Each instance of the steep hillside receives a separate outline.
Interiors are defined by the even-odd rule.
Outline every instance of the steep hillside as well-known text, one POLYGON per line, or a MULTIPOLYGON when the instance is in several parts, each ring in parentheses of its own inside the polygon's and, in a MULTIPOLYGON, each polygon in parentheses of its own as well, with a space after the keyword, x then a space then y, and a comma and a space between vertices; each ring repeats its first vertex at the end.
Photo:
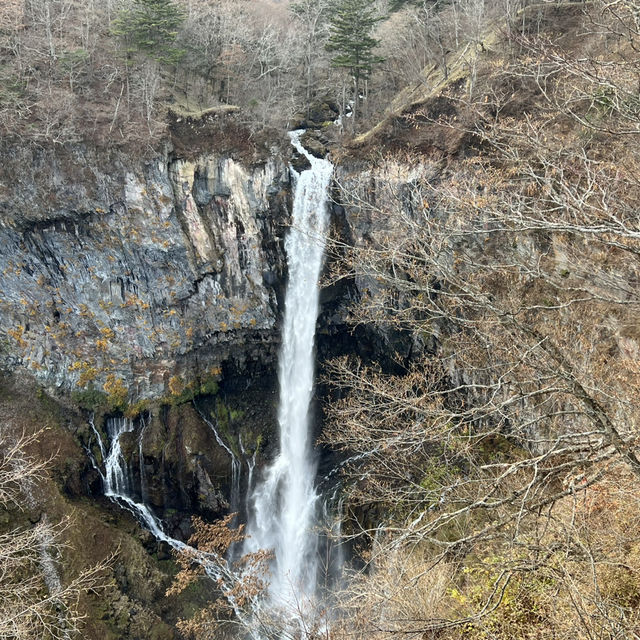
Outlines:
POLYGON ((351 246, 335 246, 348 257, 336 267, 336 276, 357 282, 361 300, 352 310, 353 323, 411 336, 412 351, 396 353, 395 366, 350 358, 335 360, 329 374, 340 390, 340 400, 329 407, 332 420, 323 437, 351 458, 345 469, 353 521, 348 529, 353 538, 372 545, 362 557, 367 569, 353 574, 342 595, 347 616, 336 636, 355 634, 362 637, 545 638, 632 637, 638 620, 636 523, 639 516, 636 390, 638 386, 638 179, 637 22, 627 5, 534 5, 520 12, 520 21, 491 32, 474 58, 413 100, 401 102, 383 123, 355 141, 345 153, 336 177, 351 246))
MULTIPOLYGON (((0 534, 7 537, 17 530, 48 522, 55 526, 56 539, 42 543, 38 554, 44 567, 48 553, 52 576, 44 587, 51 588, 51 579, 66 586, 85 572, 101 567, 90 583, 94 586, 87 592, 81 589, 78 609, 82 638, 152 638, 156 640, 168 640, 176 637, 174 625, 179 616, 186 616, 195 603, 205 604, 210 598, 205 591, 191 593, 182 598, 166 598, 164 593, 171 583, 176 568, 169 549, 142 529, 132 516, 107 500, 90 496, 88 486, 95 476, 85 452, 75 438, 87 430, 86 421, 75 411, 56 402, 24 376, 10 378, 3 374, 0 380, 0 419, 4 441, 10 437, 37 434, 37 439, 27 447, 26 454, 38 460, 49 460, 44 478, 31 483, 27 499, 19 505, 12 505, 1 511, 0 534)), ((3 595, 2 611, 6 612, 14 595, 8 588, 3 595)), ((28 602, 25 596, 20 605, 26 609, 28 602)))

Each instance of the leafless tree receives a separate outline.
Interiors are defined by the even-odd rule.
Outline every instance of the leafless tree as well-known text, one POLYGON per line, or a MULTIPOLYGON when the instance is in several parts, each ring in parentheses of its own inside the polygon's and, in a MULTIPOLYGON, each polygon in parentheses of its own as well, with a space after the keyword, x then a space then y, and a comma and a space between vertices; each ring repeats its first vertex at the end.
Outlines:
MULTIPOLYGON (((625 570, 634 576, 639 567, 619 550, 634 548, 639 495, 633 488, 640 476, 638 379, 638 217, 637 112, 630 92, 638 69, 628 39, 634 24, 601 6, 584 9, 583 27, 591 40, 575 56, 537 34, 518 39, 519 54, 487 69, 472 96, 452 90, 448 96, 457 113, 436 119, 429 110, 412 115, 416 127, 440 127, 454 134, 463 128, 480 151, 445 172, 432 159, 392 158, 381 160, 371 175, 343 175, 341 193, 357 237, 356 247, 337 247, 345 257, 336 276, 355 279, 362 297, 352 313, 355 324, 375 324, 382 335, 404 335, 413 355, 397 354, 393 368, 345 358, 332 364, 328 377, 342 389, 343 398, 328 408, 333 421, 324 438, 345 451, 353 539, 372 539, 371 578, 353 578, 367 608, 362 622, 371 634, 414 633, 415 637, 466 628, 467 637, 598 637, 632 637, 637 618, 635 595, 624 584, 625 570), (432 608, 410 614, 398 604, 421 582, 441 585, 442 599, 432 608), (620 522, 608 529, 601 512, 608 507, 620 514, 620 522), (612 50, 606 59, 584 56, 585 50, 600 51, 604 40, 612 50), (401 581, 387 557, 395 557, 407 575, 401 581), (530 101, 517 104, 525 113, 514 118, 513 103, 524 96, 530 101), (535 603, 524 597, 534 589, 535 603)), ((346 593, 347 610, 356 602, 346 593)))
MULTIPOLYGON (((4 528, 0 534, 0 637, 21 640, 36 638, 68 639, 76 635, 81 618, 77 607, 79 598, 89 590, 97 588, 106 565, 102 563, 82 572, 74 580, 62 582, 56 560, 66 548, 64 533, 69 525, 68 520, 52 525, 44 514, 33 527, 4 528)), ((37 506, 38 485, 42 480, 51 461, 38 459, 27 452, 39 440, 40 433, 16 435, 15 430, 4 427, 0 431, 0 512, 10 513, 37 506)))
POLYGON ((301 35, 304 51, 302 64, 307 106, 311 104, 316 87, 318 71, 327 65, 327 57, 324 51, 324 45, 328 36, 327 23, 331 6, 329 0, 301 0, 292 5, 293 12, 304 31, 301 35))

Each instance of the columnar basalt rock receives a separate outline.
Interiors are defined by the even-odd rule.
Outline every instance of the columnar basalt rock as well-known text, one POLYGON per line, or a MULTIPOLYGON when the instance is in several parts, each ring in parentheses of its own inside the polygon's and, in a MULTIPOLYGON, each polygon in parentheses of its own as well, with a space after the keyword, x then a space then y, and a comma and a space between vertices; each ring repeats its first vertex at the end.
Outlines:
POLYGON ((189 161, 163 156, 145 164, 116 153, 107 158, 92 151, 77 149, 60 158, 53 152, 31 152, 32 157, 16 158, 13 173, 5 166, 0 193, 0 271, 3 275, 0 314, 1 359, 6 364, 30 370, 43 385, 71 390, 112 385, 130 390, 133 397, 166 395, 170 378, 210 377, 224 364, 239 372, 253 364, 272 366, 277 352, 278 289, 283 280, 284 261, 280 240, 289 216, 287 207, 289 174, 285 161, 275 154, 254 166, 245 166, 229 157, 211 154, 189 161), (17 164, 35 168, 20 178, 17 164))

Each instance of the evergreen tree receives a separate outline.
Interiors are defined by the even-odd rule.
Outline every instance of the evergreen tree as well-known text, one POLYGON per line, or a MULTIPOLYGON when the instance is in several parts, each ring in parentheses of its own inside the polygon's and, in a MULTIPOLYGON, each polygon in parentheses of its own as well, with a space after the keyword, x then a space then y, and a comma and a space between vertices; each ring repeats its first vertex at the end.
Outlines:
POLYGON ((371 35, 373 28, 382 18, 377 16, 371 0, 337 0, 330 26, 331 34, 327 46, 327 50, 337 53, 331 60, 332 66, 346 69, 353 75, 357 99, 361 81, 369 78, 375 64, 382 62, 383 58, 374 54, 374 50, 379 41, 371 35))
POLYGON ((134 0, 132 6, 121 11, 114 24, 114 33, 124 38, 128 45, 128 53, 142 53, 148 57, 166 64, 176 64, 184 54, 184 50, 176 46, 176 38, 178 30, 184 21, 184 15, 181 9, 170 0, 134 0))

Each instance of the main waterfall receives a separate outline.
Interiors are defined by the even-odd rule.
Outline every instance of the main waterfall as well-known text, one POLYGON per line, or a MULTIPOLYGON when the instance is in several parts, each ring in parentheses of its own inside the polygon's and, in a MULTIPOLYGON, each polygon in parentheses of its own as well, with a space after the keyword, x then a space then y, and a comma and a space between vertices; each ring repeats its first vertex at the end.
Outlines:
POLYGON ((327 202, 333 166, 329 161, 312 157, 302 146, 299 132, 291 132, 293 146, 310 161, 311 167, 297 176, 293 210, 293 223, 285 242, 289 275, 286 295, 282 345, 279 362, 280 401, 278 418, 280 451, 251 496, 251 506, 245 552, 269 549, 274 551, 269 595, 276 606, 301 608, 301 599, 312 597, 316 587, 317 551, 317 536, 314 529, 318 496, 314 488, 316 469, 311 447, 309 409, 313 388, 314 366, 314 336, 319 307, 319 283, 329 218, 327 202))

